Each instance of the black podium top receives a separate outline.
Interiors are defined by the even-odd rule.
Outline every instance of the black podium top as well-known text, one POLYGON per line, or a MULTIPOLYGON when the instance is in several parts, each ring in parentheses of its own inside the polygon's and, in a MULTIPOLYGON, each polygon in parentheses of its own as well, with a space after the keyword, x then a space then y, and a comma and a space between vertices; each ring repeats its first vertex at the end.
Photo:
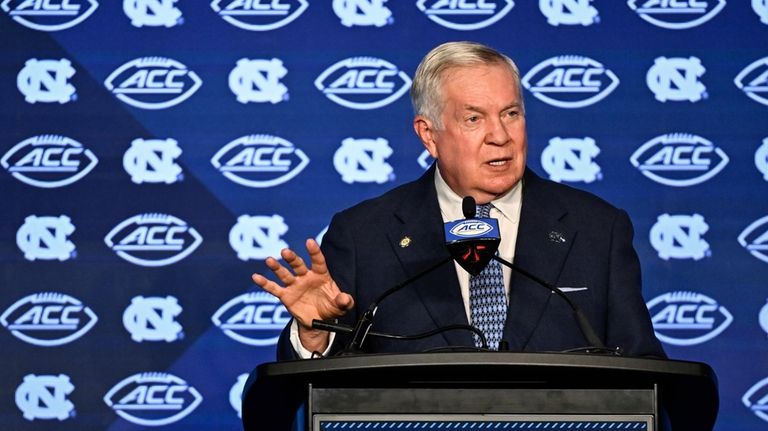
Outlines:
POLYGON ((711 430, 716 419, 719 401, 715 374, 709 366, 703 363, 667 360, 578 354, 544 353, 467 352, 459 353, 384 354, 336 357, 262 364, 255 369, 245 386, 243 397, 243 422, 245 430, 289 430, 297 407, 307 399, 308 384, 319 387, 376 388, 434 388, 467 387, 484 388, 557 388, 564 389, 651 388, 658 385, 661 402, 675 431, 700 431, 711 430))

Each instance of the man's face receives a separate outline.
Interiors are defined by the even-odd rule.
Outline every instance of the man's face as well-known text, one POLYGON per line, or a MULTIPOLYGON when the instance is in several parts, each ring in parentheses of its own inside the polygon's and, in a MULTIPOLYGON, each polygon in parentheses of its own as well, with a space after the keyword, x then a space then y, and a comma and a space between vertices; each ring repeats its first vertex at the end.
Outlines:
POLYGON ((443 110, 441 114, 442 128, 438 129, 426 117, 416 116, 414 127, 431 155, 437 159, 441 174, 449 186, 460 196, 473 196, 478 203, 485 203, 508 192, 523 176, 527 151, 527 137, 521 97, 511 71, 504 65, 480 65, 468 67, 458 67, 446 70, 442 77, 443 110))

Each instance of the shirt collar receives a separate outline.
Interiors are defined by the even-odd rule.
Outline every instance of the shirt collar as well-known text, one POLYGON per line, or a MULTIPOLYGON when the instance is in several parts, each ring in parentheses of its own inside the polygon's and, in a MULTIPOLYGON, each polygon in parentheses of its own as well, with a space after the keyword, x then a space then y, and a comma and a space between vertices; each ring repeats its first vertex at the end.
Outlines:
MULTIPOLYGON (((458 195, 450 188, 441 175, 439 167, 436 167, 434 179, 438 200, 444 222, 463 219, 462 204, 463 197, 458 195)), ((501 197, 491 202, 498 215, 513 223, 518 223, 519 219, 522 200, 522 179, 507 193, 501 197)))

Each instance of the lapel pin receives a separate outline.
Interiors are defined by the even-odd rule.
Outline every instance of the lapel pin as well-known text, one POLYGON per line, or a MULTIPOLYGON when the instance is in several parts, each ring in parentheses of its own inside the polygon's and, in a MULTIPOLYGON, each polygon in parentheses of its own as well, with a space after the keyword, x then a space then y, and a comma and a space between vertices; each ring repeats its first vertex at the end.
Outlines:
POLYGON ((566 241, 565 237, 564 236, 561 232, 556 231, 553 231, 549 232, 548 237, 551 242, 560 243, 565 243, 566 241))
POLYGON ((405 248, 409 246, 412 240, 411 239, 409 236, 405 236, 400 240, 399 245, 401 248, 405 248))

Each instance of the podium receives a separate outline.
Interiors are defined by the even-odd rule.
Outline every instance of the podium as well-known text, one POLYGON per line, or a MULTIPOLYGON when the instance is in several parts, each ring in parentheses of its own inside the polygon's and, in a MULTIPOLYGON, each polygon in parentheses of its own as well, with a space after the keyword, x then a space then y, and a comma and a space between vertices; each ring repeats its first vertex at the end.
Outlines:
POLYGON ((245 385, 242 409, 243 424, 246 431, 290 431, 299 406, 304 405, 306 419, 302 429, 310 431, 343 430, 404 430, 433 429, 437 430, 534 429, 569 430, 608 429, 707 431, 713 429, 719 404, 716 377, 709 365, 695 362, 579 354, 544 353, 465 352, 459 353, 384 354, 336 357, 262 364, 256 368, 245 385))

